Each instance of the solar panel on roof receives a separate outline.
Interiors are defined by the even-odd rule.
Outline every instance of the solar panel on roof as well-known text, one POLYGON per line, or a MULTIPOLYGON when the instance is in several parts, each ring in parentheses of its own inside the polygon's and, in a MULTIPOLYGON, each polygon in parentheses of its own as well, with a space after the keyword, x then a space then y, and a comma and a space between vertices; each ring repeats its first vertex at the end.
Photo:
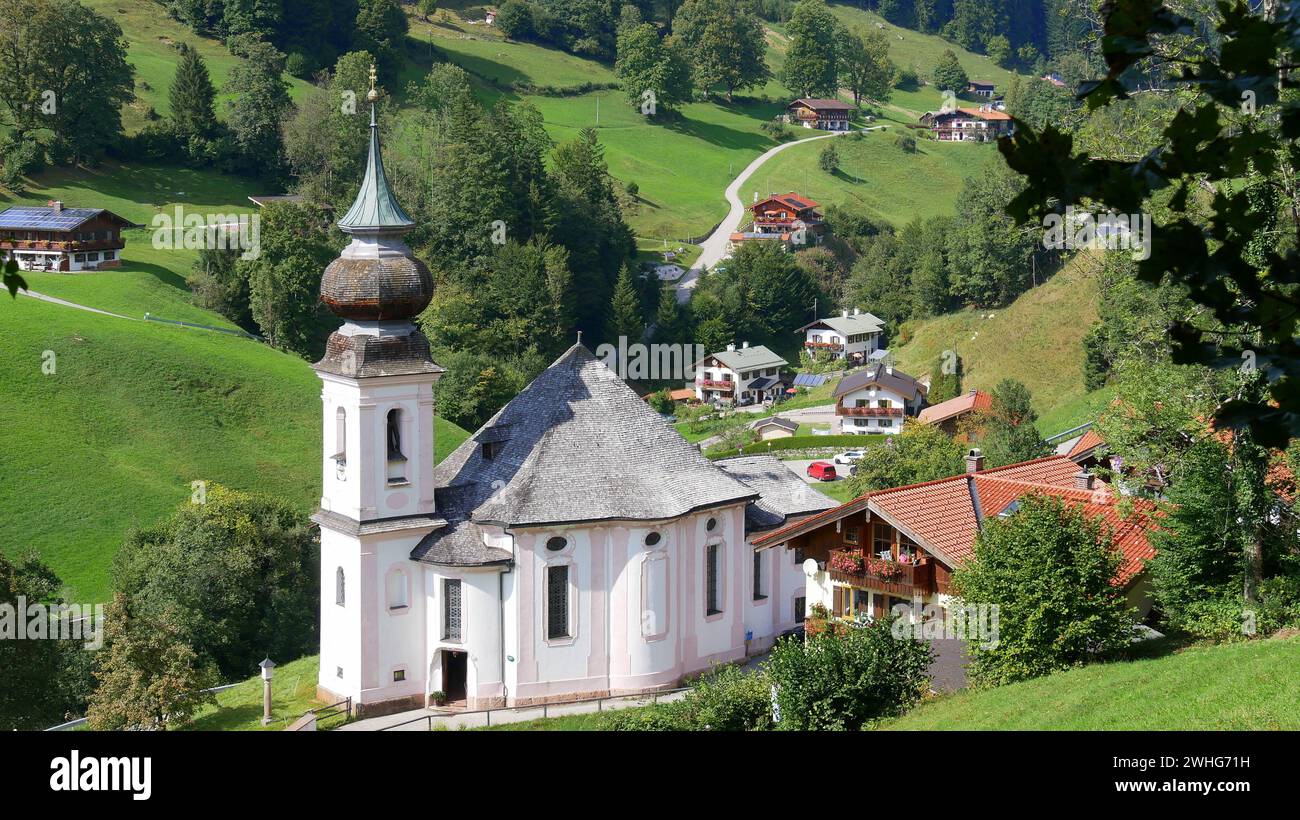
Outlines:
POLYGON ((71 230, 100 213, 100 209, 78 208, 65 208, 59 211, 44 207, 12 207, 0 213, 0 228, 11 229, 45 230, 58 231, 71 230))

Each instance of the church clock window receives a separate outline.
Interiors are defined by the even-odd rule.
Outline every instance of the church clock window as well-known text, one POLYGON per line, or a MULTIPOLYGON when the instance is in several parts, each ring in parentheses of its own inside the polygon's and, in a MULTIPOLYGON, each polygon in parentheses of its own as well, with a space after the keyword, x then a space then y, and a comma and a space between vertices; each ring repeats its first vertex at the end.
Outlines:
POLYGON ((336 582, 336 605, 341 606, 345 606, 345 579, 343 567, 337 567, 335 576, 336 582))

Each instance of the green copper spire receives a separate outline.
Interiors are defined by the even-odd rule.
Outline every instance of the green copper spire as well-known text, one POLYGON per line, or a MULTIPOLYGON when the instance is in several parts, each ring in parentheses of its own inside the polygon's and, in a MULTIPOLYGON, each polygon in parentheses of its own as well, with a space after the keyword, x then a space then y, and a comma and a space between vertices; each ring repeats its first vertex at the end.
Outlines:
POLYGON ((415 224, 398 203, 389 186, 382 163, 376 116, 375 105, 378 95, 375 87, 376 73, 373 65, 370 72, 371 87, 367 97, 371 105, 370 140, 366 171, 360 190, 350 209, 337 225, 346 232, 371 229, 386 229, 403 230, 411 228, 415 224))

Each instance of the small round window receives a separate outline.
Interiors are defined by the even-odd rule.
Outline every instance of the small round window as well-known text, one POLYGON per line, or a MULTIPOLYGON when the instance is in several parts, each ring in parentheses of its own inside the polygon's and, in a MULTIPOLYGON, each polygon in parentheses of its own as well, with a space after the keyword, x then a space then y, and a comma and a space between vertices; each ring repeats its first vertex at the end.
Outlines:
POLYGON ((712 517, 707 520, 706 526, 706 530, 710 532, 714 531, 717 526, 717 519, 712 517))
POLYGON ((565 549, 568 543, 564 537, 556 536, 549 539, 546 543, 546 547, 549 551, 556 552, 565 549))
POLYGON ((660 543, 661 539, 661 534, 656 531, 649 533, 646 537, 644 543, 648 546, 653 547, 660 543))

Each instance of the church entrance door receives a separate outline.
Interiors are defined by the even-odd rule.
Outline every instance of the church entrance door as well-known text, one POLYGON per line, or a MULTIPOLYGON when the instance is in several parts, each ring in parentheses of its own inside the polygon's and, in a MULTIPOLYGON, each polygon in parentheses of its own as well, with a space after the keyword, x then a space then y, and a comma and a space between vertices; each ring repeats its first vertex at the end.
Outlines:
POLYGON ((467 662, 468 656, 466 652, 453 650, 443 650, 442 664, 443 674, 443 687, 448 703, 462 702, 466 700, 467 662))

